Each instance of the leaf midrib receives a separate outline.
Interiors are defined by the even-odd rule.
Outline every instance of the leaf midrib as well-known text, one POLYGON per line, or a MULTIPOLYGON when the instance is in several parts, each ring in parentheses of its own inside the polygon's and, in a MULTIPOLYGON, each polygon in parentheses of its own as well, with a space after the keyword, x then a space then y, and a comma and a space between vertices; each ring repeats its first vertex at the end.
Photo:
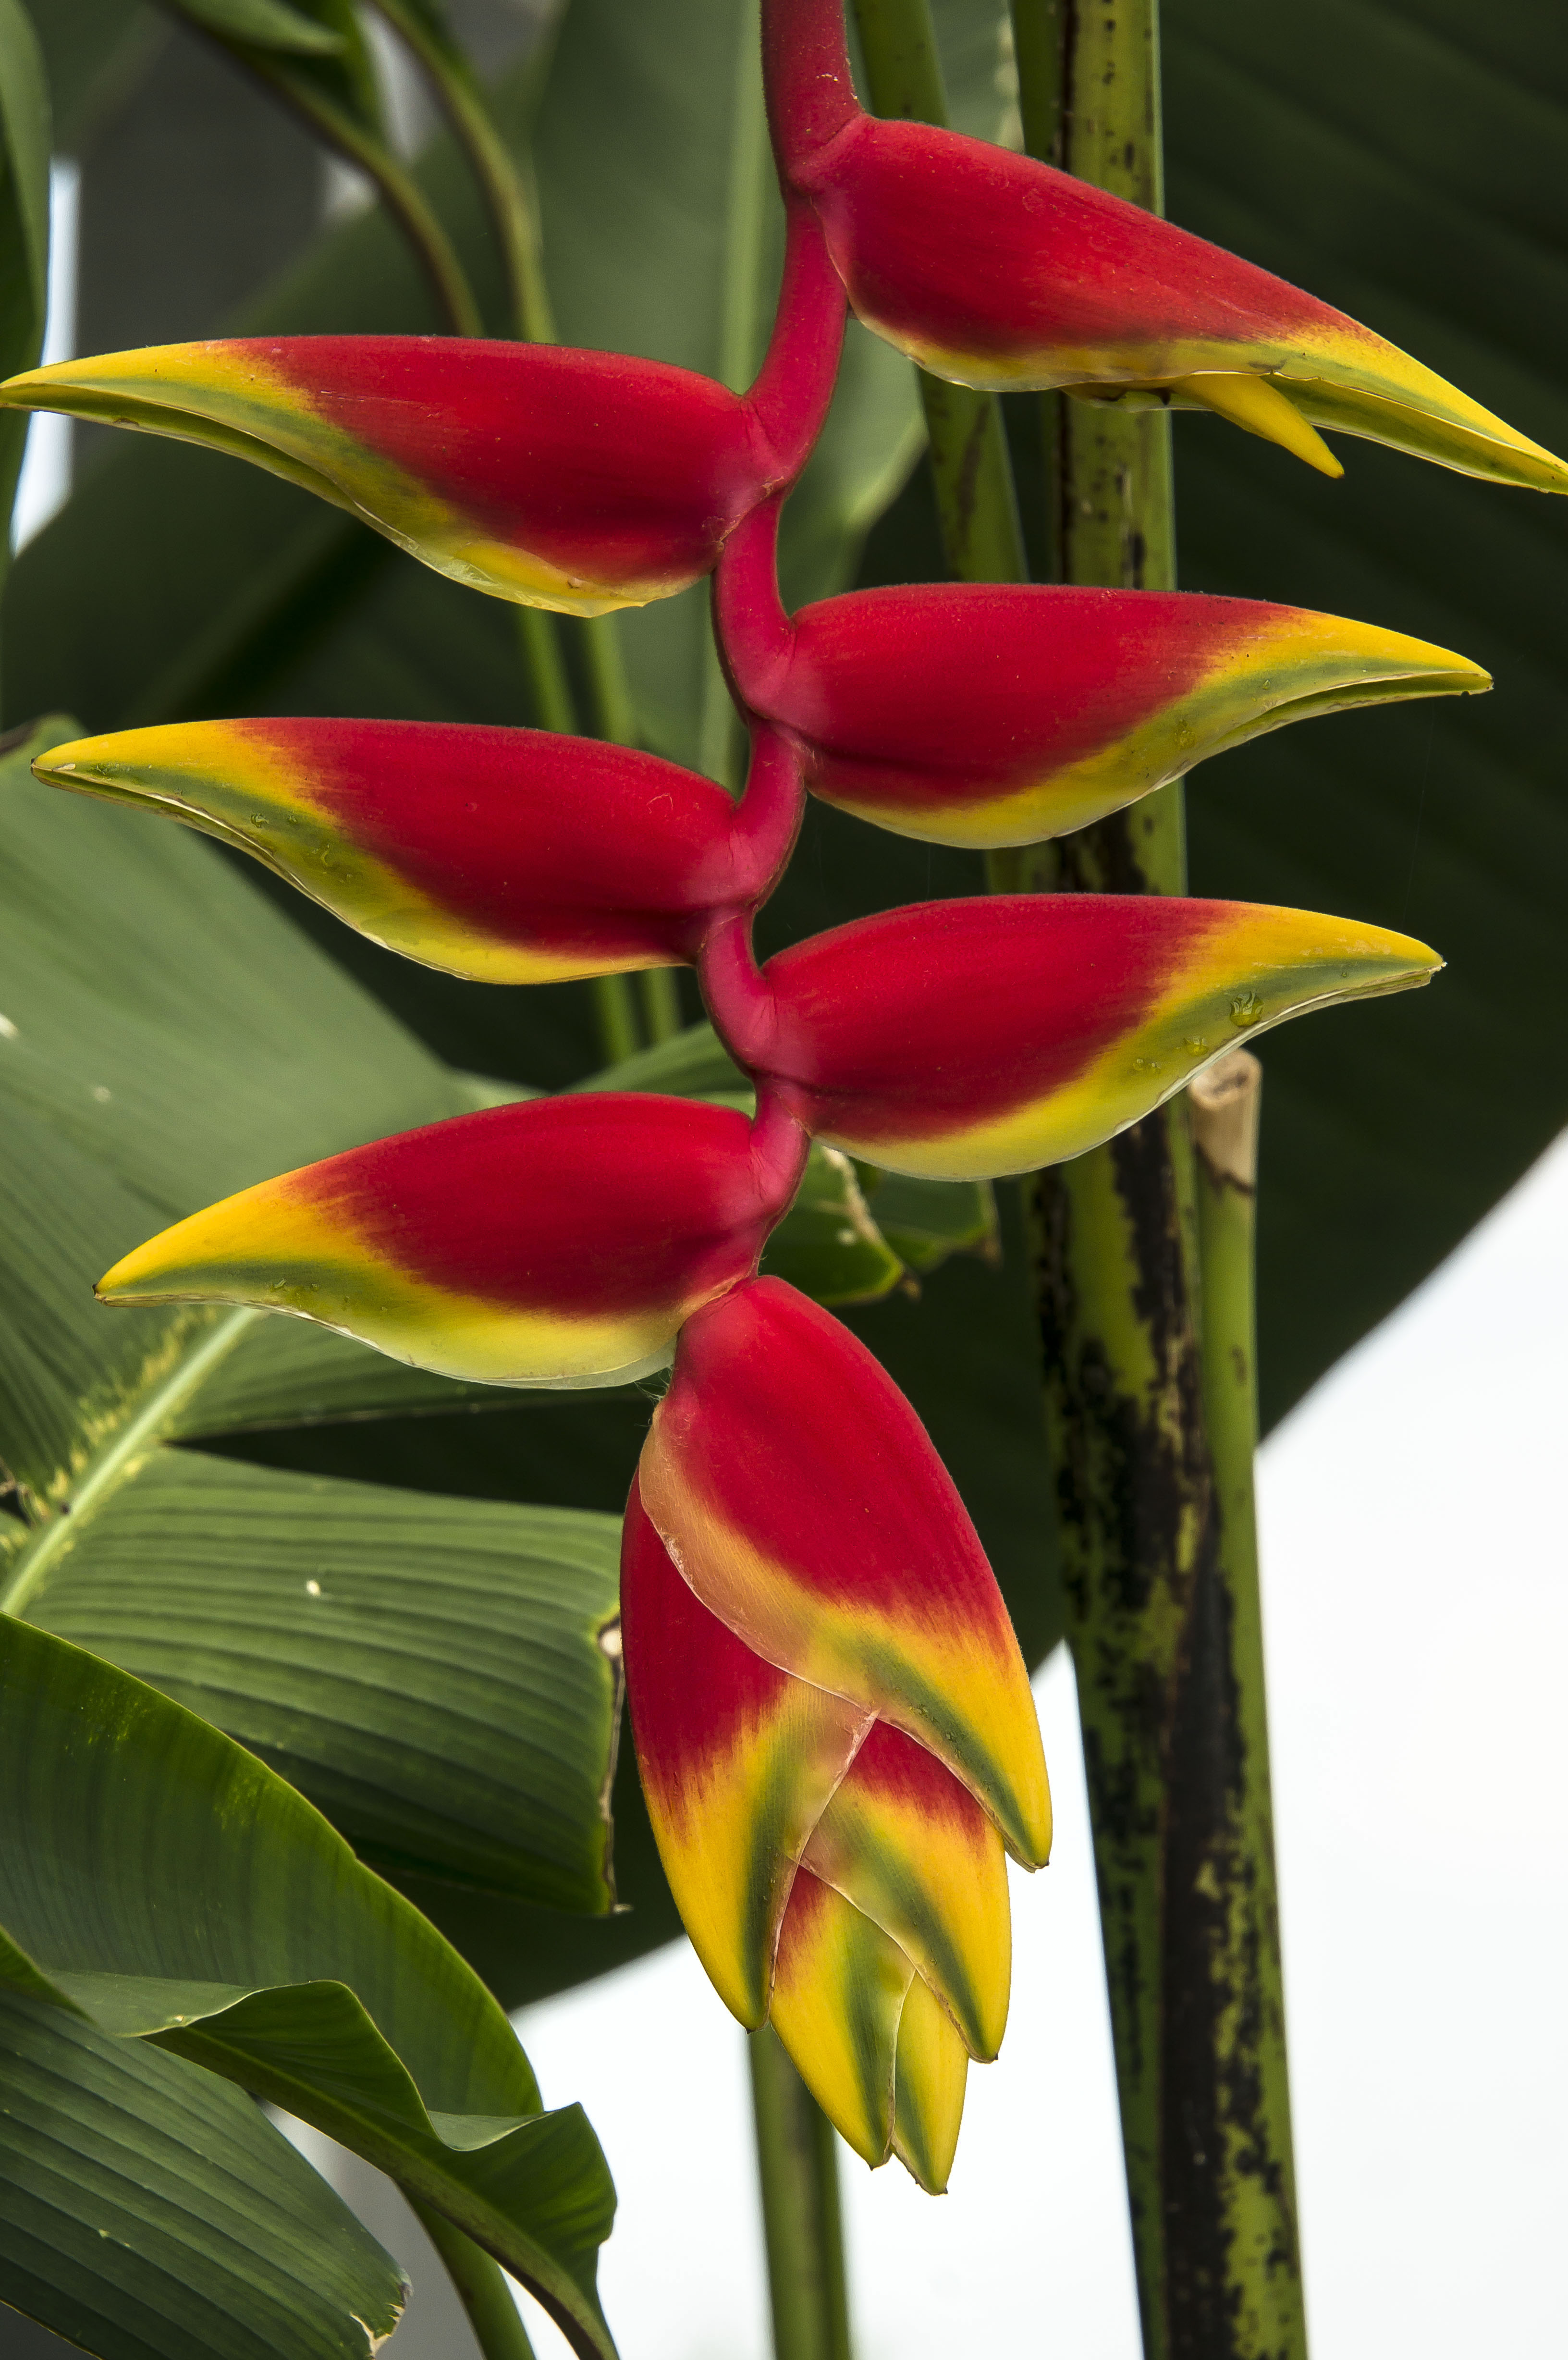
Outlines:
POLYGON ((138 1409, 89 1459, 85 1471, 49 1522, 16 1553, 8 1579, 0 1588, 0 1612, 18 1616, 80 1527, 136 1470, 143 1457, 260 1313, 244 1306, 221 1319, 149 1393, 138 1409))

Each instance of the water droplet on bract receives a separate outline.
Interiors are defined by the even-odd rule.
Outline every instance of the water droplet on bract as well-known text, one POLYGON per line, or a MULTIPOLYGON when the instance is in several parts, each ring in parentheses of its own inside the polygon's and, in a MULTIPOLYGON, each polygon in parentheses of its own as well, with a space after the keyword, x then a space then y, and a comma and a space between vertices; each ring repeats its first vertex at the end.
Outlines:
POLYGON ((1202 1037, 1191 1036, 1182 1041, 1183 1051, 1192 1055, 1201 1055, 1206 1054, 1208 1044, 1202 1037))
POLYGON ((1230 1012, 1233 1022, 1240 1027, 1247 1027, 1255 1023, 1263 1013, 1263 1004, 1257 995, 1247 992, 1233 998, 1230 1003, 1230 1012))

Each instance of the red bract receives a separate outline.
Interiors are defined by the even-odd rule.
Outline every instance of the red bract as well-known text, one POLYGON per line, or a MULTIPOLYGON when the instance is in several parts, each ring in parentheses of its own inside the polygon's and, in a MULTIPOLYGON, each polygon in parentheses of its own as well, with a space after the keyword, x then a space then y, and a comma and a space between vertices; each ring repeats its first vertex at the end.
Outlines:
POLYGON ((188 1218, 125 1256, 99 1284, 103 1299, 119 1304, 219 1300, 292 1312, 369 1341, 392 1356, 457 1377, 504 1384, 572 1384, 619 1382, 660 1364, 689 1314, 748 1274, 798 1183, 807 1142, 782 1116, 756 1126, 733 1110, 670 1098, 604 1093, 533 1101, 463 1116, 354 1150, 259 1185, 188 1218))
POLYGON ((844 40, 842 0, 764 0, 764 37, 770 116, 782 180, 814 205, 857 317, 938 376, 985 387, 1060 386, 1090 397, 1142 399, 1212 409, 1334 475, 1342 472, 1314 427, 1368 436, 1460 470, 1541 489, 1568 490, 1568 467, 1377 335, 1317 299, 1134 206, 1029 158, 922 125, 867 118, 855 102, 844 40))
POLYGON ((1307 1009, 1425 983, 1442 962, 1425 945, 1385 930, 1310 912, 1219 901, 1096 893, 985 897, 903 908, 811 938, 755 969, 743 923, 714 931, 703 978, 713 1018, 735 1053, 810 1130, 835 1145, 890 1169, 950 1179, 997 1176, 1070 1158, 1128 1127, 1239 1041, 1307 1009))
POLYGON ((644 1448, 638 1482, 648 1516, 694 1593, 763 1659, 879 1714, 934 1753, 983 1805, 1018 1859, 1038 1864, 1049 1847, 1049 1803, 1029 1686, 1005 1608, 969 1519, 919 1419, 874 1357, 831 1316, 776 1280, 757 1280, 689 1321, 682 1334, 674 1376, 644 1448))
POLYGON ((709 780, 649 755, 611 745, 539 731, 404 722, 271 718, 179 724, 70 742, 37 760, 36 773, 50 782, 159 810, 246 850, 363 933, 411 958, 490 982, 537 982, 694 961, 717 912, 757 904, 788 857, 800 815, 794 759, 773 734, 763 732, 746 793, 739 804, 709 780))
POLYGON ((814 440, 831 392, 842 333, 844 300, 809 208, 791 207, 784 283, 773 344, 747 397, 689 371, 621 355, 422 335, 282 337, 180 344, 81 360, 28 372, 0 386, 0 401, 23 409, 53 409, 200 442, 247 459, 352 512, 434 568, 490 595, 590 617, 670 595, 709 573, 735 524, 769 493, 794 480, 814 440))
POLYGON ((1367 703, 1489 687, 1488 674, 1462 657, 1390 630, 1278 605, 1186 594, 978 585, 899 586, 833 597, 789 617, 767 611, 772 561, 757 519, 737 534, 720 572, 721 619, 737 694, 796 740, 811 792, 898 834, 975 847, 1024 844, 1081 827, 1192 769, 1200 760, 1290 722, 1367 703))

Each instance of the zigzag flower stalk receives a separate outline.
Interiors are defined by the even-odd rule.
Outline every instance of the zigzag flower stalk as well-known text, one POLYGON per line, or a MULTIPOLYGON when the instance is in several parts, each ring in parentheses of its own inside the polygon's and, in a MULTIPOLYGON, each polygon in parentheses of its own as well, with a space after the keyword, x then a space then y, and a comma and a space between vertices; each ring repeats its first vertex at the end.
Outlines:
POLYGON ((841 0, 763 0, 763 34, 770 120, 784 187, 814 206, 857 318, 936 377, 988 389, 1062 388, 1080 397, 1211 410, 1334 477, 1344 471, 1317 432, 1320 426, 1384 442, 1459 471, 1541 490, 1568 492, 1568 467, 1368 329, 1310 295, 1131 204, 1039 161, 924 124, 879 120, 861 110, 850 75, 841 0))
POLYGON ((101 1282, 108 1302, 242 1302, 313 1318, 441 1373, 513 1385, 617 1382, 674 1361, 627 1509, 623 1582, 629 1693, 649 1808, 673 1891, 714 1985, 746 2025, 772 2021, 823 2107, 869 2163, 897 2152, 925 2187, 946 2185, 970 2060, 995 2057, 1007 2012, 1006 1854, 1035 1867, 1050 1845, 1049 1793, 1024 1666, 975 1532, 911 1406, 833 1319, 757 1268, 800 1183, 812 1135, 896 1171, 978 1180, 1079 1153, 1133 1123, 1247 1035, 1311 1008, 1426 982, 1440 962, 1424 945, 1363 923, 1230 902, 1073 896, 973 899, 887 912, 755 962, 752 923, 792 850, 807 786, 889 829, 960 844, 1029 842, 1135 800, 1206 755, 1297 717, 1374 699, 1486 687, 1465 659, 1370 627, 1241 600, 925 588, 842 598, 787 617, 775 572, 779 508, 822 423, 849 295, 870 321, 939 359, 978 351, 977 375, 1163 392, 1213 364, 1234 388, 1210 406, 1336 399, 1356 427, 1524 482, 1564 471, 1331 313, 1137 215, 983 150, 862 118, 847 85, 838 6, 768 0, 766 54, 790 225, 783 296, 765 366, 749 395, 620 356, 387 337, 176 347, 30 373, 3 398, 207 441, 349 507, 425 561, 490 594, 588 613, 670 593, 716 567, 715 628, 754 754, 742 798, 648 754, 540 733, 336 721, 212 721, 73 741, 38 764, 54 784, 147 806, 240 847, 401 954, 485 981, 543 980, 692 963, 719 1035, 756 1085, 756 1111, 620 1093, 573 1095, 458 1118, 261 1183, 139 1246, 101 1282), (1257 324, 1271 302, 1283 320, 1338 322, 1282 350, 1257 324), (972 313, 925 222, 941 195, 972 313), (1212 333, 1215 286, 1239 296, 1212 333))

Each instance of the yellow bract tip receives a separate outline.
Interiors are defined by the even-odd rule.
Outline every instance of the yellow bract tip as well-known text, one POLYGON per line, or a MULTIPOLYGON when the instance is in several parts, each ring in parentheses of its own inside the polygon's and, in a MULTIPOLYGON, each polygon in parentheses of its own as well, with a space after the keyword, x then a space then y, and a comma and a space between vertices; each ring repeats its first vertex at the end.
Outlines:
POLYGON ((1170 390, 1173 396, 1198 403, 1255 435, 1276 443, 1330 478, 1341 479, 1345 469, 1317 432, 1277 385, 1266 377, 1250 374, 1202 373, 1172 380, 1170 390))

